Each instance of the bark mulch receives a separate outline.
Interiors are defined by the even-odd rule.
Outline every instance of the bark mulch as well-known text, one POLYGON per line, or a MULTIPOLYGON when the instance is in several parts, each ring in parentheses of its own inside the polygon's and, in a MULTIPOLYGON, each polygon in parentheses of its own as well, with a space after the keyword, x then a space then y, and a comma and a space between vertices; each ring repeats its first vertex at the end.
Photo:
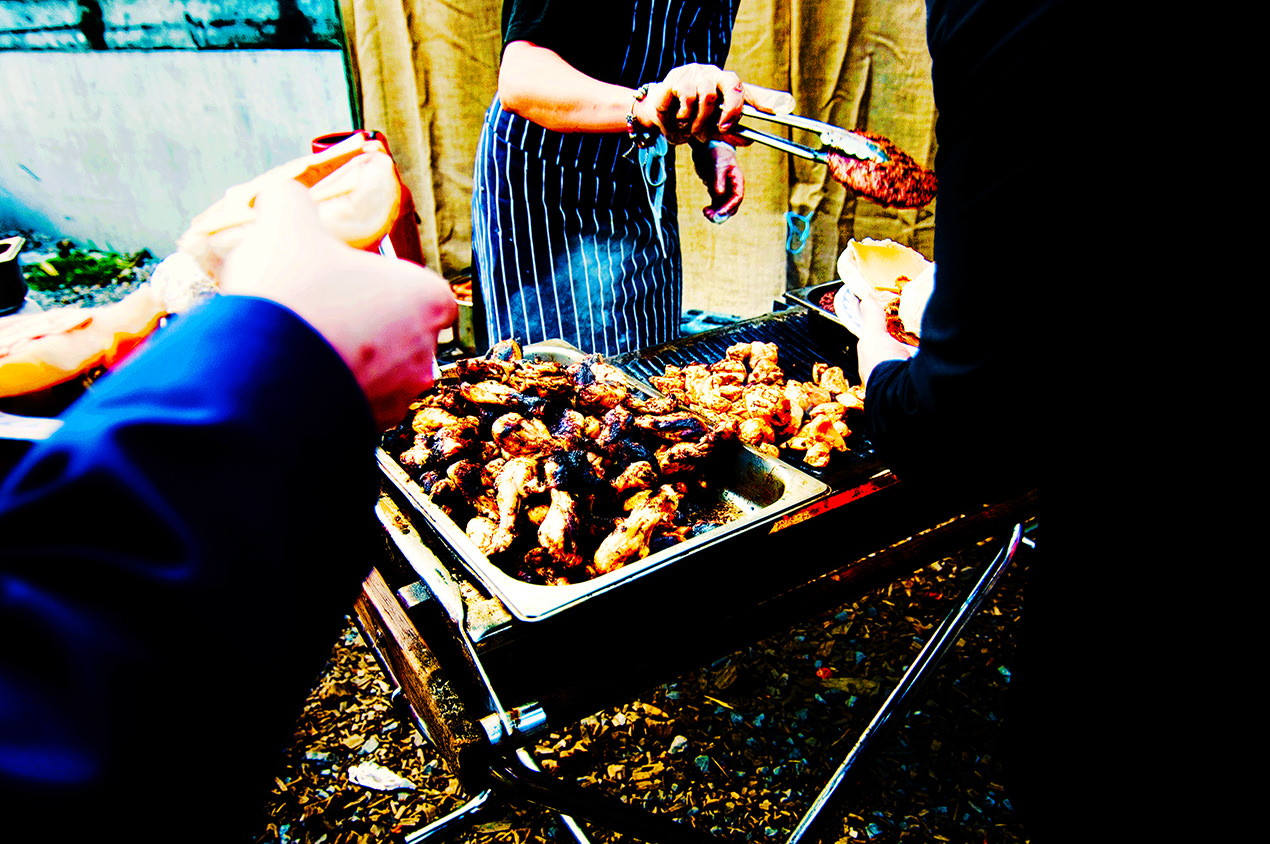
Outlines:
MULTIPOLYGON (((556 730, 534 752, 544 770, 736 840, 783 842, 931 632, 999 547, 999 538, 933 563, 919 573, 670 681, 640 697, 556 730)), ((1000 752, 1027 569, 1035 554, 1022 548, 1002 582, 918 695, 914 707, 867 765, 861 782, 826 826, 825 842, 1026 842, 1005 786, 1000 752)), ((402 835, 462 805, 466 799, 437 756, 390 699, 390 685, 350 621, 307 702, 292 744, 280 765, 257 843, 347 844, 401 840, 402 835), (400 777, 399 788, 372 779, 374 774, 400 777)), ((528 806, 499 806, 481 815, 479 824, 449 840, 469 844, 573 841, 549 812, 528 806)), ((630 837, 582 824, 593 842, 630 841, 630 837)))

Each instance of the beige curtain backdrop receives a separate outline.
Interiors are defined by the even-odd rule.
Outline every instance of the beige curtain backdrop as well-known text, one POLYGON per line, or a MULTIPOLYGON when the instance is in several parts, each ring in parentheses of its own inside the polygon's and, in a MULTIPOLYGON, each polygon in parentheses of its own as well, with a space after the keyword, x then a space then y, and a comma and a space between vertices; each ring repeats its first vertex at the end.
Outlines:
MULTIPOLYGON (((365 128, 384 132, 418 209, 423 250, 428 265, 450 277, 470 267, 472 167, 483 114, 497 87, 502 0, 340 0, 354 92, 365 128)), ((854 197, 830 178, 825 167, 755 144, 738 153, 746 173, 747 197, 739 214, 721 226, 708 223, 700 212, 708 198, 686 155, 679 156, 678 170, 686 307, 746 317, 767 313, 784 290, 834 280, 836 260, 849 237, 892 238, 930 255, 935 205, 917 211, 885 209, 854 197), (787 211, 806 216, 812 223, 805 247, 796 255, 787 249, 787 211)), ((748 81, 794 93, 797 113, 847 128, 867 129, 887 136, 920 161, 933 162, 935 116, 922 0, 742 0, 727 67, 748 81)), ((759 120, 751 126, 817 146, 815 137, 759 120)))

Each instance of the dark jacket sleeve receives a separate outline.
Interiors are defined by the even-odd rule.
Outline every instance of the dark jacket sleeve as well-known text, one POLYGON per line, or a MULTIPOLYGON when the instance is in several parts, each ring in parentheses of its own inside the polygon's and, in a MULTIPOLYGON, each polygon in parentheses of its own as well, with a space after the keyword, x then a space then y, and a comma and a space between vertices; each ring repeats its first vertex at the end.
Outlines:
POLYGON ((1057 271, 1074 258, 1064 229, 1073 223, 1064 203, 1079 194, 1062 170, 1074 157, 1061 145, 1071 138, 1071 100, 1083 96, 1066 70, 1073 27, 1071 4, 1049 0, 1009 3, 978 0, 930 0, 928 32, 938 117, 936 169, 939 179, 934 246, 937 281, 922 324, 921 349, 910 361, 884 363, 874 370, 867 386, 865 408, 870 437, 882 458, 902 478, 945 487, 955 485, 970 494, 1037 485, 1041 452, 1042 401, 1048 384, 1044 356, 1061 313, 1052 306, 1057 271))
POLYGON ((0 488, 0 778, 7 820, 29 820, 45 841, 82 832, 79 821, 138 840, 247 840, 304 698, 325 661, 368 566, 376 484, 372 414, 351 373, 327 342, 292 312, 267 300, 225 296, 174 322, 118 370, 101 379, 65 413, 63 430, 28 453, 0 488), (78 823, 64 816, 73 806, 78 823))

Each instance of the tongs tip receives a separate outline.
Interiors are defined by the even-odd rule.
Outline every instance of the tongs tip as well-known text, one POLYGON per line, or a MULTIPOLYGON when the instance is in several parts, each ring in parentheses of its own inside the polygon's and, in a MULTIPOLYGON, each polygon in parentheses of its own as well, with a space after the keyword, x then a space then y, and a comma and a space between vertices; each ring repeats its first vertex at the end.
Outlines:
POLYGON ((858 134, 840 129, 824 131, 820 137, 822 144, 846 155, 865 160, 871 160, 881 163, 889 162, 889 156, 879 145, 858 134))

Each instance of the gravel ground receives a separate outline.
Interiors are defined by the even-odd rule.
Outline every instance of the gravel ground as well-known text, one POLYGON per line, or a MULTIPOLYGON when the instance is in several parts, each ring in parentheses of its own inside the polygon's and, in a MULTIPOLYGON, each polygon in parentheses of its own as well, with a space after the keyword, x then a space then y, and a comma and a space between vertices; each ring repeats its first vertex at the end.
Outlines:
MULTIPOLYGON (((645 695, 559 729, 535 748, 542 767, 558 775, 737 840, 783 841, 927 637, 1000 543, 997 539, 930 565, 916 575, 672 680, 645 695)), ((913 710, 866 768, 862 782, 827 826, 826 842, 1027 842, 1004 786, 999 750, 1027 567, 1034 552, 1021 552, 992 598, 970 624, 919 695, 913 710)), ((466 799, 437 756, 389 700, 390 685, 350 623, 313 690, 278 772, 258 844, 301 842, 332 844, 390 841, 460 806, 466 799), (352 782, 350 768, 370 761, 409 781, 409 787, 383 792, 352 782)), ((499 806, 482 815, 479 825, 449 840, 470 844, 572 841, 549 813, 533 807, 499 806)), ((605 829, 587 828, 595 843, 632 840, 605 829)))
POLYGON ((43 310, 51 310, 63 307, 93 307, 118 301, 143 284, 143 279, 104 286, 80 286, 43 291, 32 289, 27 292, 27 302, 36 304, 43 310))

